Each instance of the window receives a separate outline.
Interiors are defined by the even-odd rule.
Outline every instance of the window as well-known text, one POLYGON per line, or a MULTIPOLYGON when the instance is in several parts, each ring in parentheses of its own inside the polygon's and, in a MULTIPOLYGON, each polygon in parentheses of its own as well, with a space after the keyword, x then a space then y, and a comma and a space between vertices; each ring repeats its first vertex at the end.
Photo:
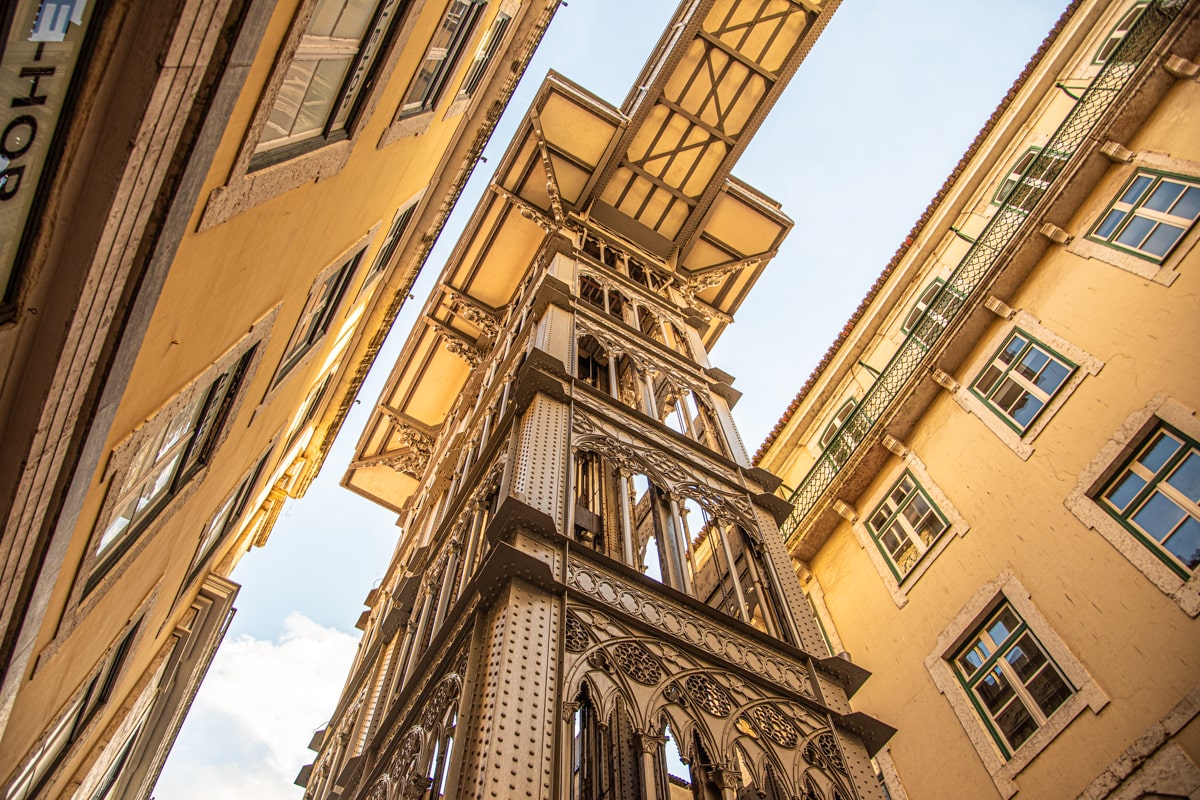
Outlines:
POLYGON ((1044 194, 1050 183, 1059 173, 1066 162, 1067 155, 1061 153, 1045 152, 1040 147, 1030 147, 1016 162, 996 193, 993 201, 1026 212, 1031 211, 1044 194))
POLYGON ((381 246, 380 250, 365 277, 360 292, 366 288, 373 280, 387 268, 404 236, 417 208, 418 202, 414 200, 408 203, 396 212, 393 222, 381 246))
POLYGON ((991 410, 1018 432, 1025 432, 1041 411, 1075 369, 1075 365, 1067 361, 1022 331, 1017 329, 1010 335, 991 362, 977 378, 971 388, 991 410))
POLYGON ((476 51, 475 57, 469 67, 456 99, 468 98, 473 96, 482 82, 487 70, 500 46, 511 23, 511 17, 501 12, 483 37, 476 51))
POLYGON ((1140 170, 1124 189, 1089 235, 1091 239, 1128 251, 1155 262, 1161 262, 1175 246, 1200 215, 1200 185, 1192 180, 1140 170))
POLYGON ((1094 63, 1102 64, 1107 61, 1128 33, 1134 24, 1138 20, 1148 4, 1144 2, 1139 2, 1125 12, 1113 28, 1094 56, 1094 63))
POLYGON ((1074 693, 1072 687, 1022 619, 1007 602, 1002 602, 952 658, 954 671, 1005 758, 1009 758, 1074 693))
POLYGON ((925 289, 914 303, 905 318, 902 328, 902 332, 907 334, 915 329, 922 316, 933 302, 940 288, 944 285, 944 281, 940 279, 935 279, 925 289))
POLYGON ((359 251, 335 268, 321 273, 310 291, 307 303, 300 317, 272 382, 272 387, 277 386, 304 358, 312 348, 327 332, 363 253, 359 251))
POLYGON ((850 423, 851 427, 839 436, 856 409, 857 405, 856 400, 850 399, 844 403, 822 433, 819 441, 822 452, 828 452, 833 463, 839 466, 845 463, 859 443, 862 441, 869 426, 869 419, 863 414, 857 414, 850 423))
POLYGON ((1125 464, 1100 493, 1099 499, 1103 508, 1129 530, 1180 576, 1186 578, 1200 565, 1200 444, 1168 426, 1160 424, 1146 437, 1145 442, 1125 464))
POLYGON ((889 562, 889 566, 897 579, 903 578, 949 527, 949 523, 911 473, 905 472, 870 516, 868 526, 874 540, 889 562))
POLYGON ((415 77, 406 94, 400 109, 400 116, 408 116, 431 111, 436 107, 445 86, 454 71, 458 61, 472 33, 477 20, 485 5, 487 0, 452 0, 446 14, 432 39, 415 77))
POLYGON ((100 665, 81 692, 73 699, 54 725, 43 737, 41 742, 7 788, 3 796, 4 800, 20 800, 36 797, 88 725, 108 700, 141 624, 139 620, 129 627, 118 642, 102 660, 100 665))
POLYGON ((173 411, 139 443, 119 484, 116 497, 94 550, 96 558, 88 584, 89 590, 133 540, 161 511, 170 499, 208 462, 257 348, 256 344, 242 354, 235 363, 179 408, 173 411))
POLYGON ((205 528, 191 566, 192 571, 187 582, 190 584, 199 568, 213 551, 228 535, 234 531, 265 469, 271 451, 269 447, 248 474, 244 477, 232 494, 223 502, 205 528))
POLYGON ((408 4, 406 0, 318 0, 278 92, 255 151, 257 166, 274 163, 331 140, 346 137, 347 128, 360 106, 360 100, 374 80, 375 65, 389 38, 394 21, 408 4))

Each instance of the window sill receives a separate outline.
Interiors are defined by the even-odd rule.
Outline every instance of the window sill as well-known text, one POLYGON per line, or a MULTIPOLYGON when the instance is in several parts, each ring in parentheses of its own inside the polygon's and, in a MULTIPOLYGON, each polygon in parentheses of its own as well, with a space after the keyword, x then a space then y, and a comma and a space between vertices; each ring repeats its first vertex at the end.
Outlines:
POLYGON ((434 111, 429 111, 398 118, 384 131, 377 145, 377 149, 381 149, 401 139, 421 135, 427 132, 431 126, 434 116, 434 111))
POLYGON ((343 139, 279 163, 232 177, 226 185, 213 190, 210 195, 198 227, 201 232, 222 223, 242 212, 273 199, 305 184, 325 180, 338 174, 348 161, 353 145, 353 140, 343 139))

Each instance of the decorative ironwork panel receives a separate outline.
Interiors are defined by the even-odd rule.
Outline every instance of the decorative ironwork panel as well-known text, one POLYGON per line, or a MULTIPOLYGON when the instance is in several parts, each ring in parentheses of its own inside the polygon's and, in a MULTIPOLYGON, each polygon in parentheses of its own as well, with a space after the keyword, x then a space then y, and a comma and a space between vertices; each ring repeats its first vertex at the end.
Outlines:
POLYGON ((637 682, 650 686, 656 685, 662 677, 662 669, 652 655, 641 645, 635 642, 626 641, 613 645, 613 654, 617 663, 624 673, 637 682))
POLYGON ((684 680, 685 687, 697 705, 715 717, 726 717, 733 711, 733 703, 727 692, 712 679, 702 674, 697 674, 688 675, 684 680))

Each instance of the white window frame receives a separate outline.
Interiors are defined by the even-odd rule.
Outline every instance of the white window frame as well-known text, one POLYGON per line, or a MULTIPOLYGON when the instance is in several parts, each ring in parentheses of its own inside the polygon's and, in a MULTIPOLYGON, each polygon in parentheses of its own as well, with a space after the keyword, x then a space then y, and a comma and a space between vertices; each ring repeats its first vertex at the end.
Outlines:
POLYGON ((1017 792, 1016 777, 1086 708, 1097 714, 1108 702, 1108 697, 1066 645, 1033 602, 1028 591, 1011 572, 1004 572, 976 592, 941 632, 933 649, 925 660, 925 666, 935 685, 950 705, 1002 797, 1006 800, 1017 792), (1075 691, 1009 758, 1004 757, 956 675, 951 660, 1002 602, 1007 602, 1026 624, 1048 656, 1075 691))
POLYGON ((910 474, 920 489, 935 507, 938 514, 946 523, 946 527, 934 541, 926 546, 911 569, 902 576, 898 576, 889 556, 885 554, 881 543, 868 525, 870 519, 857 514, 850 522, 855 537, 871 561, 897 607, 902 609, 908 602, 908 596, 913 587, 937 559, 943 550, 957 537, 965 536, 971 528, 956 506, 940 487, 930 474, 926 465, 915 452, 906 449, 900 460, 900 470, 887 470, 888 479, 877 484, 882 488, 869 496, 870 502, 864 504, 872 515, 906 473, 910 474))
POLYGON ((1196 411, 1159 392, 1144 406, 1132 412, 1080 474, 1076 486, 1063 503, 1080 522, 1101 535, 1155 586, 1175 602, 1190 618, 1200 616, 1200 569, 1187 578, 1182 577, 1159 557, 1158 553, 1118 521, 1098 500, 1098 496, 1144 443, 1148 435, 1163 422, 1196 441, 1200 441, 1200 423, 1196 411))
POLYGON ((1014 329, 1018 328, 1074 365, 1075 369, 1062 384, 1024 431, 1019 433, 971 388, 962 385, 951 393, 960 408, 975 416, 1019 457, 1026 461, 1034 451, 1032 444, 1087 376, 1099 374, 1104 363, 1043 325, 1035 316, 1021 309, 1013 314, 1010 322, 999 325, 990 336, 983 340, 976 352, 985 355, 973 361, 971 385, 993 360, 1014 329))

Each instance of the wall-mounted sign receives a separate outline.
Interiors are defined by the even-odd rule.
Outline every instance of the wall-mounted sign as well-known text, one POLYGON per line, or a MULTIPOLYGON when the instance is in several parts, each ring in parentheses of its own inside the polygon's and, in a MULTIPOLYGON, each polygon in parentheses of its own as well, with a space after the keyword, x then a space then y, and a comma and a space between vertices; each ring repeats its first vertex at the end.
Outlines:
POLYGON ((96 0, 18 0, 0 58, 0 291, 0 309, 12 303, 19 288, 20 265, 17 261, 22 237, 27 225, 40 182, 49 174, 48 156, 57 130, 96 0))

